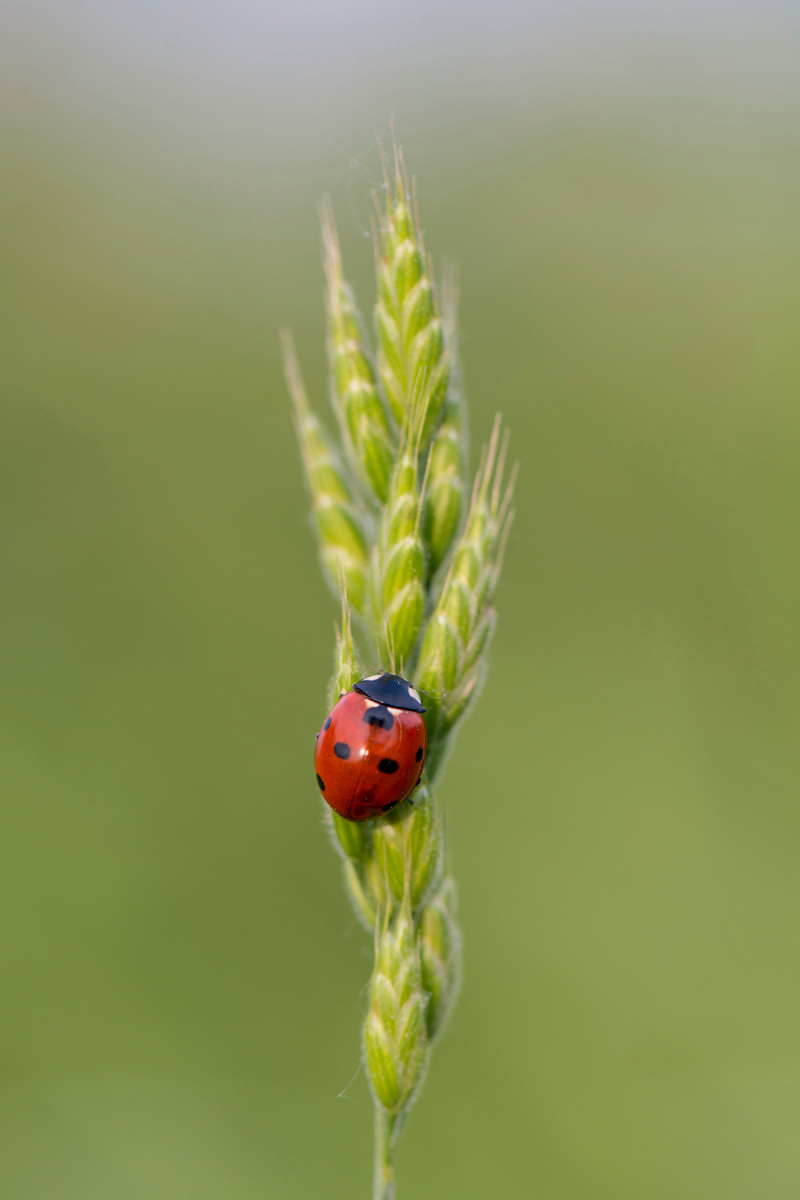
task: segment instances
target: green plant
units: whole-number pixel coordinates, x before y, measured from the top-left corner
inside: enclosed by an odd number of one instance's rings
[[[380,207],[377,234],[376,367],[352,292],[343,277],[339,245],[329,203],[321,209],[328,323],[328,346],[337,437],[329,435],[309,405],[289,334],[283,334],[286,368],[322,564],[343,605],[329,704],[367,673],[359,664],[352,634],[350,606],[379,650],[382,667],[414,679],[425,694],[428,739],[427,778],[411,800],[378,820],[352,824],[325,807],[334,842],[342,858],[347,887],[359,918],[374,934],[375,958],[363,1035],[364,1058],[376,1108],[375,1200],[389,1200],[394,1194],[394,1149],[400,1129],[423,1080],[431,1045],[443,1027],[458,988],[460,939],[455,917],[455,887],[444,865],[442,821],[431,789],[455,730],[477,695],[494,626],[493,599],[510,522],[513,475],[504,482],[507,442],[497,418],[465,506],[463,502],[466,444],[463,402],[458,384],[454,283],[448,282],[440,312],[401,153],[395,145],[393,181],[387,175],[385,208]]]

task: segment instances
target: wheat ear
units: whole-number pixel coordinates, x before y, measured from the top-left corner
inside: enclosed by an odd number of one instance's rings
[[[396,143],[376,230],[377,301],[375,311],[377,354],[373,362],[353,294],[345,280],[330,202],[321,207],[332,400],[339,438],[327,433],[309,405],[289,335],[283,335],[286,370],[322,566],[342,598],[329,703],[367,674],[359,662],[353,636],[351,606],[380,657],[380,666],[414,679],[426,693],[428,744],[427,775],[411,800],[375,821],[347,822],[325,805],[325,818],[343,864],[346,887],[358,917],[373,935],[375,955],[363,1032],[363,1053],[376,1111],[374,1200],[392,1200],[395,1194],[394,1153],[400,1130],[425,1075],[432,1043],[443,1027],[459,986],[460,952],[455,885],[445,867],[442,815],[431,787],[456,728],[477,694],[495,621],[493,601],[510,521],[514,471],[505,479],[507,440],[498,417],[474,481],[467,513],[461,512],[467,440],[455,345],[455,286],[444,288],[444,319],[440,312],[416,213],[415,193]]]

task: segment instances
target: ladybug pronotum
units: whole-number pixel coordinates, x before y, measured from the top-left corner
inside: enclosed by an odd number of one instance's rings
[[[315,764],[317,782],[325,800],[341,816],[352,821],[368,820],[390,811],[407,798],[420,782],[426,754],[426,728],[421,714],[425,712],[418,693],[408,681],[397,675],[384,672],[358,681],[350,692],[344,693],[324,722],[316,741]]]

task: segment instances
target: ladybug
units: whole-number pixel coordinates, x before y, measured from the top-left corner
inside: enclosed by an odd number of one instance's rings
[[[425,712],[418,693],[408,681],[397,675],[384,672],[358,681],[350,692],[344,693],[324,722],[316,741],[315,760],[316,780],[325,800],[340,816],[355,822],[374,818],[390,811],[407,798],[420,782],[426,754],[426,728],[421,714]]]

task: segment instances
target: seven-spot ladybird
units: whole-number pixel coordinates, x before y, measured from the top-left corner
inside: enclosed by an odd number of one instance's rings
[[[416,690],[402,677],[384,672],[359,681],[350,692],[343,694],[325,721],[316,741],[315,764],[317,783],[327,803],[341,816],[353,822],[376,817],[391,810],[408,797],[420,782],[426,754],[426,728],[421,715],[426,711]]]

